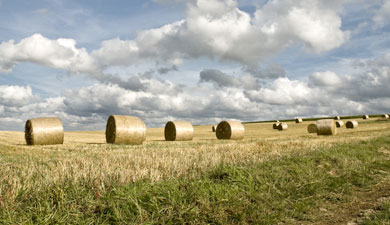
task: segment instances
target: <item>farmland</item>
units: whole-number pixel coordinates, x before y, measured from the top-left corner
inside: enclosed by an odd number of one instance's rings
[[[85,224],[90,223],[191,223],[195,224],[210,223],[220,224],[233,223],[262,223],[267,224],[284,223],[288,224],[303,223],[330,224],[355,221],[362,210],[381,206],[385,211],[377,213],[387,218],[388,200],[381,202],[377,199],[384,199],[390,195],[390,120],[371,119],[365,121],[358,119],[360,126],[356,129],[339,128],[337,136],[319,136],[307,133],[308,122],[299,123],[288,122],[288,130],[282,131],[272,130],[272,123],[245,123],[245,137],[242,141],[217,140],[210,126],[194,126],[194,140],[186,142],[164,142],[164,128],[147,128],[147,138],[143,145],[116,145],[106,144],[104,131],[65,132],[64,145],[26,146],[23,132],[0,131],[0,224],[33,223]],[[369,223],[374,213],[357,222]]]

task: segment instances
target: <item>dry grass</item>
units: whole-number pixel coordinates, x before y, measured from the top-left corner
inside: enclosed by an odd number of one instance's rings
[[[127,183],[142,179],[149,179],[154,182],[162,179],[183,176],[192,177],[203,173],[211,168],[218,166],[221,162],[234,165],[258,162],[296,152],[314,151],[321,147],[329,147],[338,143],[346,143],[370,139],[390,133],[390,121],[365,121],[359,120],[359,127],[355,129],[340,128],[336,136],[317,136],[307,133],[308,122],[297,124],[293,122],[288,123],[289,129],[283,132],[272,129],[272,123],[250,124],[244,124],[246,130],[244,139],[239,141],[223,140],[217,140],[215,133],[211,132],[210,126],[194,126],[194,140],[186,142],[165,142],[164,137],[164,128],[153,128],[147,129],[147,138],[143,145],[135,146],[106,144],[104,131],[80,132],[65,132],[65,140],[63,145],[41,146],[26,146],[23,132],[16,132],[0,131],[0,196],[6,196],[10,189],[14,192],[33,190],[49,185],[63,182],[70,179],[76,182],[80,180],[93,182],[100,189],[104,191],[106,185],[113,181],[121,183]]]

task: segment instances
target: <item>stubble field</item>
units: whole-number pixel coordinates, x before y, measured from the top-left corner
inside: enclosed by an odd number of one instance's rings
[[[332,224],[333,219],[341,219],[330,211],[353,201],[354,191],[361,192],[360,187],[372,192],[379,185],[389,188],[390,120],[386,121],[374,118],[367,121],[359,120],[359,128],[353,129],[339,128],[337,136],[319,136],[307,133],[307,125],[314,122],[304,122],[299,124],[288,122],[289,129],[285,131],[272,130],[272,123],[250,123],[244,124],[246,131],[245,137],[242,141],[217,140],[210,126],[194,126],[194,140],[186,142],[165,142],[163,128],[147,128],[147,139],[144,144],[135,146],[106,144],[104,131],[65,132],[65,140],[63,145],[40,146],[26,146],[23,132],[0,131],[0,223],[8,224],[93,223],[123,224],[130,223],[212,223],[216,224],[233,223],[310,223],[314,221]],[[318,185],[325,188],[320,193],[305,190],[308,199],[302,201],[298,190],[305,185]],[[341,186],[342,201],[339,205],[325,199],[340,193]],[[331,190],[326,186],[335,177],[344,178]],[[320,217],[314,215],[320,208],[325,210]],[[363,178],[354,184],[355,176]],[[236,200],[237,193],[245,195]],[[250,177],[253,183],[241,184],[247,182]],[[272,199],[280,202],[272,205]],[[353,211],[350,216],[354,217],[357,212]],[[327,205],[332,209],[323,209]],[[289,189],[296,190],[289,194]],[[225,191],[232,195],[225,196]],[[302,168],[307,172],[301,173]],[[368,221],[374,221],[368,217]]]

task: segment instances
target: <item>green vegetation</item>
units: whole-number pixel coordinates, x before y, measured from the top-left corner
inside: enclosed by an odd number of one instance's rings
[[[114,173],[101,179],[98,175],[88,176],[79,176],[76,180],[71,172],[64,173],[59,182],[52,182],[32,188],[24,189],[16,189],[13,183],[8,184],[8,189],[2,188],[0,203],[0,224],[125,224],[129,223],[140,224],[178,224],[182,223],[201,224],[274,224],[282,222],[289,224],[304,222],[315,225],[322,221],[347,222],[357,214],[337,215],[343,205],[359,198],[359,193],[368,190],[389,178],[390,172],[390,136],[386,135],[378,138],[348,143],[337,144],[310,151],[297,152],[261,161],[244,161],[232,164],[222,162],[195,175],[185,174],[155,181],[146,178],[125,184]],[[388,207],[383,212],[372,218],[371,223],[369,219],[364,224],[374,224],[378,221],[388,221]],[[8,167],[18,168],[17,164],[7,159]],[[329,218],[324,215],[323,211],[335,213]],[[42,179],[39,173],[33,173],[36,179]],[[38,166],[42,167],[49,166],[46,161]],[[13,148],[3,145],[2,149]],[[18,176],[23,177],[23,169]],[[17,185],[28,185],[22,182]]]

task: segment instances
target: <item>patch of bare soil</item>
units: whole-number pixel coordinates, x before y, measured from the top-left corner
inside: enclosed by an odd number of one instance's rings
[[[337,224],[356,225],[360,223],[364,220],[368,218],[377,211],[381,209],[380,205],[386,201],[390,201],[390,179],[387,179],[373,186],[369,189],[355,189],[347,200],[341,203],[337,204],[331,203],[323,205],[318,211],[315,221],[310,221],[314,224],[331,225]]]

